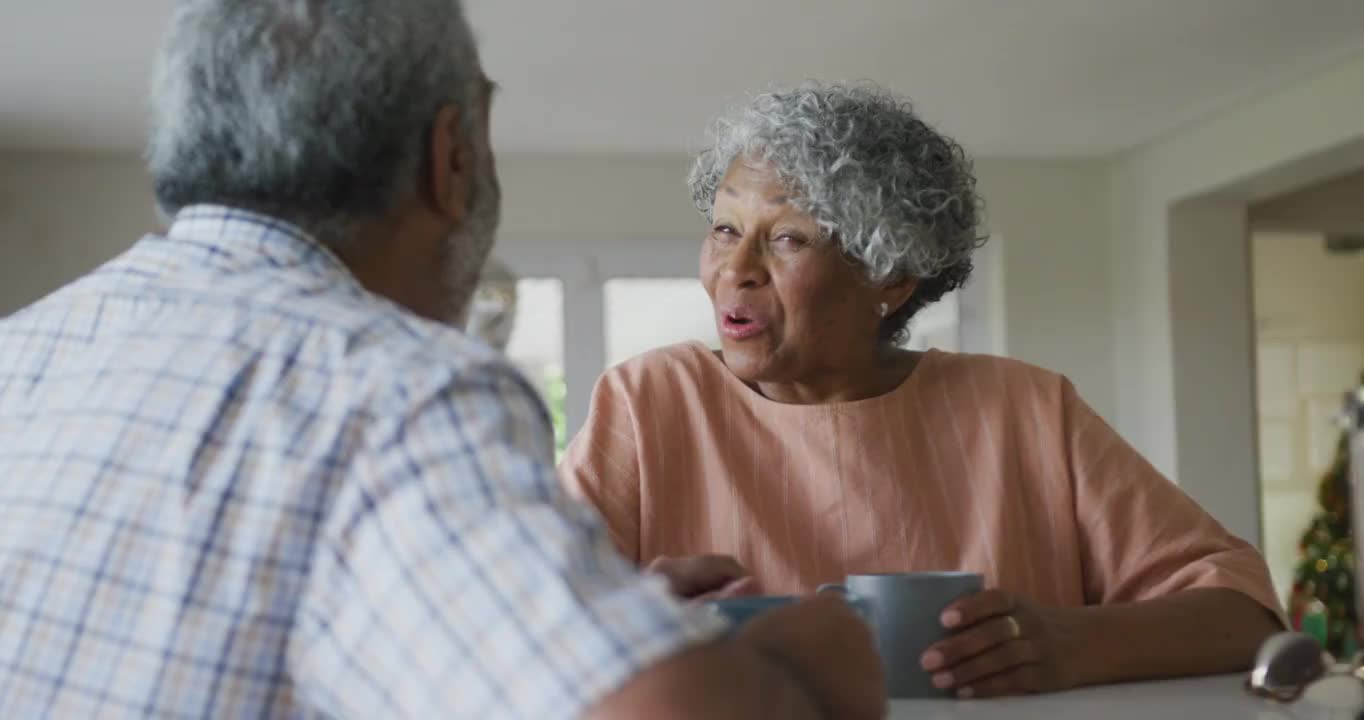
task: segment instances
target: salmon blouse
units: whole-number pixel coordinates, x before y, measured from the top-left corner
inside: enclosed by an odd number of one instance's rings
[[[570,490],[599,508],[621,552],[641,565],[656,557],[716,553],[733,555],[751,571],[767,594],[801,593],[857,573],[959,570],[983,573],[988,586],[1006,589],[1047,605],[1064,607],[1143,600],[1198,586],[1232,588],[1279,613],[1265,561],[1253,547],[1231,534],[1138,454],[1078,396],[1071,383],[1059,375],[1007,358],[928,351],[898,389],[872,399],[817,405],[782,404],[767,399],[733,375],[717,355],[698,342],[656,350],[609,370],[594,389],[589,419],[566,453],[559,472]]]

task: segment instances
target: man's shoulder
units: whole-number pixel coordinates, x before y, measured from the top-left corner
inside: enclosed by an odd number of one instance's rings
[[[327,325],[330,375],[346,382],[330,384],[333,401],[345,406],[345,412],[361,419],[366,434],[407,443],[422,433],[434,445],[451,442],[461,432],[483,433],[481,441],[525,448],[550,456],[551,419],[536,389],[502,352],[454,327],[421,318],[379,297],[339,303],[331,323]]]
[[[380,298],[371,298],[363,311],[354,308],[340,329],[346,337],[346,362],[369,377],[377,386],[391,388],[395,401],[409,395],[440,391],[455,382],[522,393],[534,392],[507,357],[484,342],[454,327],[419,317]]]
[[[352,350],[361,353],[376,352],[382,361],[415,365],[460,366],[506,365],[505,358],[481,340],[471,337],[458,328],[422,318],[382,298],[366,296],[347,303],[347,315],[339,324],[338,329],[348,337]]]

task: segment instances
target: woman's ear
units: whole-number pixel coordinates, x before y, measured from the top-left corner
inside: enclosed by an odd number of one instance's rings
[[[472,173],[475,167],[473,152],[463,128],[461,109],[456,106],[448,105],[439,109],[431,127],[428,145],[429,153],[426,165],[429,169],[425,182],[428,189],[426,199],[433,211],[455,224],[462,222],[468,203],[468,196],[473,186]]]
[[[901,278],[883,286],[879,292],[881,302],[885,304],[888,309],[886,313],[887,317],[895,314],[904,304],[908,302],[920,283],[919,279],[907,274]]]

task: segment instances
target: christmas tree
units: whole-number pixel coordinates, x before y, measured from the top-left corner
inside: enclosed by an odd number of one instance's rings
[[[1296,629],[1316,636],[1328,651],[1340,658],[1351,656],[1356,650],[1354,628],[1357,621],[1354,590],[1355,558],[1350,515],[1349,450],[1349,433],[1342,433],[1332,464],[1321,480],[1318,490],[1319,509],[1299,542],[1300,556],[1288,604],[1291,620]]]

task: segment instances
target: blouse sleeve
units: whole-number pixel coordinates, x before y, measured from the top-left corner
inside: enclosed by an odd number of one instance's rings
[[[559,476],[571,494],[593,505],[604,518],[616,546],[625,557],[636,563],[640,563],[640,498],[635,415],[627,389],[615,374],[609,373],[601,378],[594,389],[588,419],[568,448],[559,466]]]
[[[1145,600],[1192,588],[1228,588],[1245,594],[1281,618],[1281,608],[1273,589],[1265,560],[1254,547],[1229,532],[1178,487],[1162,475],[1082,401],[1068,380],[1062,388],[1070,469],[1075,486],[1076,515],[1079,525],[1086,600],[1090,603],[1115,603]]]

